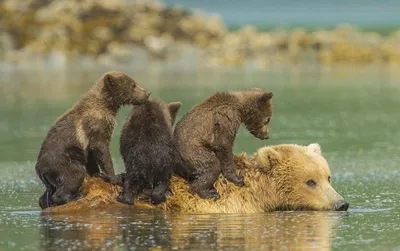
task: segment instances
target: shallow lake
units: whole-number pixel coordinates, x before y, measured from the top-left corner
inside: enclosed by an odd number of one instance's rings
[[[70,69],[62,71],[30,70],[0,70],[0,169],[2,175],[0,181],[0,250],[163,250],[179,249],[204,250],[289,250],[293,249],[340,250],[400,250],[400,107],[400,69],[385,70],[373,68],[357,69],[321,69],[310,67],[293,67],[262,72],[232,70],[228,71],[195,71],[161,70],[133,71],[129,69],[122,69],[157,96],[167,101],[182,100],[183,106],[178,117],[215,91],[237,90],[248,87],[259,87],[273,92],[274,114],[271,123],[270,140],[262,141],[255,138],[243,128],[238,133],[234,151],[252,153],[261,146],[284,143],[308,144],[318,142],[331,167],[333,187],[351,204],[348,212],[284,212],[242,215],[198,215],[167,213],[150,210],[133,210],[129,212],[95,212],[84,215],[73,215],[41,216],[37,201],[44,189],[35,174],[34,167],[38,151],[47,131],[55,119],[73,104],[107,69],[86,70],[82,69]],[[130,110],[126,107],[119,113],[111,147],[114,165],[118,173],[124,169],[119,153],[118,140],[122,124]]]

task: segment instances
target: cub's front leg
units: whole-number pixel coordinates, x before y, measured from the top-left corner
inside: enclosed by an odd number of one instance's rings
[[[99,166],[103,172],[103,174],[97,176],[101,176],[104,180],[113,184],[122,185],[122,182],[120,178],[119,180],[115,174],[112,161],[111,156],[108,145],[104,143],[99,143],[92,147],[91,151],[96,162]]]
[[[230,121],[224,116],[220,115],[215,117],[214,122],[214,141],[212,147],[215,154],[220,162],[222,172],[225,178],[236,185],[240,186],[244,186],[244,180],[243,176],[236,174],[236,167],[234,163],[233,156],[233,144],[235,139],[236,133],[236,129],[231,127]]]
[[[221,164],[222,173],[227,180],[239,186],[244,186],[244,178],[236,173],[236,167],[234,163],[232,150],[230,149],[224,149],[226,148],[216,151],[215,153]]]

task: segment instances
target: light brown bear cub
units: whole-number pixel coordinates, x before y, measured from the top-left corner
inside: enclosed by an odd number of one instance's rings
[[[68,111],[58,118],[54,125],[49,131],[41,147],[35,168],[37,174],[46,187],[46,191],[39,200],[39,204],[42,209],[51,206],[64,204],[71,200],[78,199],[84,196],[78,192],[87,174],[91,175],[98,174],[101,168],[103,178],[114,184],[120,183],[114,172],[113,165],[109,149],[111,137],[115,124],[115,118],[120,107],[124,105],[133,104],[131,105],[141,104],[148,100],[150,94],[136,83],[133,79],[121,72],[110,72],[103,75],[96,84]]]
[[[243,177],[236,174],[236,170],[233,158],[232,150],[236,134],[242,122],[250,132],[256,137],[260,139],[268,139],[269,135],[269,123],[272,116],[272,104],[271,99],[273,95],[271,92],[265,92],[257,88],[252,88],[246,90],[228,93],[216,93],[191,109],[177,124],[175,129],[174,136],[179,151],[185,163],[183,165],[187,170],[180,171],[179,173],[188,173],[190,177],[196,177],[190,181],[190,190],[192,194],[197,194],[202,198],[217,198],[221,197],[214,187],[214,184],[221,172],[228,181],[240,186],[244,185]]]

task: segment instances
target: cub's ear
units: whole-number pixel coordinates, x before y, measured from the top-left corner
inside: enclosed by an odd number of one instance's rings
[[[321,155],[322,154],[320,145],[317,143],[313,143],[309,145],[308,144],[307,149],[308,151],[316,153]]]
[[[172,102],[168,104],[168,107],[172,121],[172,124],[174,124],[176,117],[177,114],[182,105],[182,103],[178,101],[176,102]]]
[[[110,86],[114,85],[116,81],[115,82],[115,77],[114,77],[112,72],[110,73],[106,73],[103,77],[103,81],[105,86]]]
[[[273,93],[271,92],[264,92],[259,98],[260,103],[265,103],[270,100],[273,96]]]
[[[271,147],[263,147],[258,150],[253,156],[253,161],[255,162],[256,168],[258,168],[265,171],[268,171],[277,166],[278,163],[280,162],[281,156],[276,150]]]
[[[246,91],[251,91],[262,92],[262,89],[255,87],[251,88],[246,89]]]

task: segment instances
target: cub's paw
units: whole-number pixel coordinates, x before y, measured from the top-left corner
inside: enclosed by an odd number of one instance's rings
[[[92,177],[96,178],[100,178],[104,180],[105,182],[109,182],[109,180],[108,176],[107,176],[103,173],[97,173],[92,176]]]
[[[216,200],[220,199],[220,195],[216,190],[215,188],[212,188],[208,190],[203,190],[198,192],[198,195],[201,197],[199,198],[206,199],[216,199]]]
[[[157,205],[166,201],[166,195],[164,194],[156,194],[158,195],[153,194],[151,198],[151,202],[153,205]]]
[[[173,194],[171,190],[169,189],[167,189],[165,193],[166,198],[167,197],[169,197],[173,196]]]
[[[104,180],[104,181],[115,185],[119,185],[122,186],[123,184],[123,180],[125,177],[121,175],[117,176],[115,176],[111,177],[103,173],[97,173],[93,175],[93,177],[100,178]]]
[[[73,196],[71,199],[72,200],[77,200],[81,199],[85,197],[85,194],[81,193],[78,193],[74,195]]]
[[[39,202],[39,206],[40,206],[42,210],[47,208],[50,207],[54,206],[54,203],[51,198],[53,192],[46,190],[44,194],[40,197]]]
[[[126,173],[121,173],[116,175],[117,179],[119,179],[123,185],[124,181],[125,182]]]
[[[244,181],[244,177],[236,174],[232,175],[225,176],[226,179],[234,184],[238,186],[243,186],[245,185]]]
[[[127,198],[124,196],[122,195],[124,194],[121,194],[115,199],[119,202],[127,205],[133,205],[134,203],[134,202],[133,198]]]
[[[113,176],[115,177],[109,177],[109,183],[116,185],[120,185],[121,186],[123,185],[123,181],[122,181],[121,177]]]
[[[167,196],[171,196],[172,194],[169,188],[168,187],[165,189],[157,189],[161,187],[157,187],[152,191],[151,198],[151,203],[155,205],[157,205],[166,201],[167,197]]]

